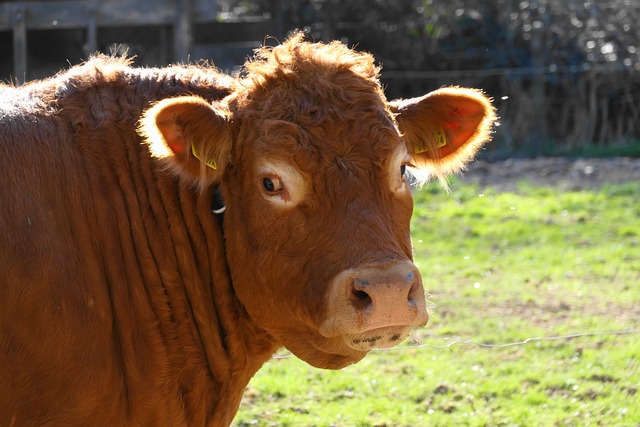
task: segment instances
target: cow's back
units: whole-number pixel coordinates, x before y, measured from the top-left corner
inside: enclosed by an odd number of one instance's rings
[[[198,249],[208,258],[206,232],[197,237],[192,228],[204,226],[197,222],[199,201],[195,192],[157,169],[135,131],[142,109],[159,99],[184,93],[200,93],[211,100],[229,94],[229,79],[198,69],[132,70],[122,61],[102,57],[54,78],[21,88],[0,87],[3,109],[0,113],[0,231],[0,349],[0,413],[10,425],[119,425],[136,418],[147,425],[157,418],[175,426],[186,420],[186,413],[203,419],[212,409],[214,389],[199,339],[193,337],[193,319],[189,317],[187,280],[197,289],[200,269],[210,268],[188,252]],[[176,355],[167,349],[180,338],[183,354]],[[178,379],[169,369],[175,364],[186,366]]]

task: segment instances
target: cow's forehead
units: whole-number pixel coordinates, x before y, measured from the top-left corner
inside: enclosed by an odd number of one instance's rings
[[[237,104],[236,114],[243,126],[254,127],[261,137],[269,139],[279,139],[289,140],[300,137],[300,133],[305,133],[310,142],[322,149],[349,150],[353,145],[366,141],[370,144],[382,144],[381,149],[390,144],[394,147],[399,135],[393,114],[389,110],[386,100],[378,85],[373,85],[361,77],[349,72],[334,72],[330,79],[314,74],[307,76],[297,76],[291,80],[275,79],[262,87],[244,95]]]
[[[361,108],[347,108],[337,105],[316,105],[311,114],[300,111],[292,114],[293,109],[288,109],[286,114],[279,116],[270,114],[255,123],[257,140],[240,142],[248,148],[249,155],[258,158],[290,158],[305,169],[312,170],[337,162],[344,164],[378,165],[384,163],[398,152],[399,147],[403,147],[400,134],[393,120],[382,103],[376,105],[368,105]]]

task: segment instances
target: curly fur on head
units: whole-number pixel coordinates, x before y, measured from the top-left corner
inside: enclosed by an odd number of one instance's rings
[[[337,40],[327,43],[314,43],[306,41],[304,33],[296,32],[280,45],[273,47],[264,47],[257,49],[254,57],[245,64],[239,83],[237,102],[239,108],[260,109],[264,114],[264,108],[276,107],[281,110],[301,105],[291,105],[293,92],[304,93],[307,97],[318,101],[327,106],[338,104],[338,108],[357,102],[386,101],[379,79],[380,70],[371,54],[363,52],[356,52]],[[272,91],[274,86],[283,87],[290,90],[280,91]],[[257,106],[252,101],[259,96],[263,101]],[[264,94],[268,89],[270,94]],[[356,92],[359,97],[353,97]]]
[[[244,69],[249,78],[249,82],[245,82],[244,86],[250,89],[252,83],[254,88],[262,87],[269,80],[285,78],[294,78],[300,82],[300,77],[322,70],[324,78],[330,76],[339,71],[348,70],[357,75],[370,81],[372,85],[379,86],[378,81],[380,70],[371,54],[364,52],[356,52],[337,40],[327,43],[314,43],[306,41],[304,33],[296,32],[283,43],[275,47],[262,47],[257,49],[255,57],[246,64]]]

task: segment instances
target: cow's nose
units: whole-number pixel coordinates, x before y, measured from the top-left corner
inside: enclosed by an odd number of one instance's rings
[[[367,330],[390,326],[403,325],[423,325],[428,319],[420,276],[414,264],[409,262],[403,262],[390,267],[371,267],[354,270],[352,276],[341,284],[347,288],[345,293],[348,297],[362,325],[363,329]]]
[[[370,311],[374,309],[374,300],[376,305],[383,305],[387,306],[393,304],[406,302],[410,307],[415,305],[415,300],[418,284],[414,271],[401,271],[393,277],[387,274],[381,275],[359,274],[366,277],[356,277],[346,285],[351,285],[350,295],[352,303],[357,310],[365,312]]]
[[[339,333],[358,333],[395,326],[401,327],[420,326],[426,324],[429,319],[420,275],[414,264],[409,261],[402,261],[354,268],[343,272],[337,276],[333,283],[329,298],[328,317],[320,331],[330,336]]]

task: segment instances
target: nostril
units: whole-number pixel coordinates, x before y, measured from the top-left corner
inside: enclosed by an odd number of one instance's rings
[[[410,306],[414,305],[416,304],[416,300],[419,299],[422,294],[421,286],[419,280],[414,280],[408,294],[408,302]]]
[[[358,300],[362,301],[367,299],[370,300],[370,299],[369,295],[365,292],[361,290],[354,290],[353,293],[354,297]]]
[[[364,310],[372,304],[372,300],[370,296],[366,292],[361,290],[353,289],[351,297],[351,301],[353,305],[356,310]]]

